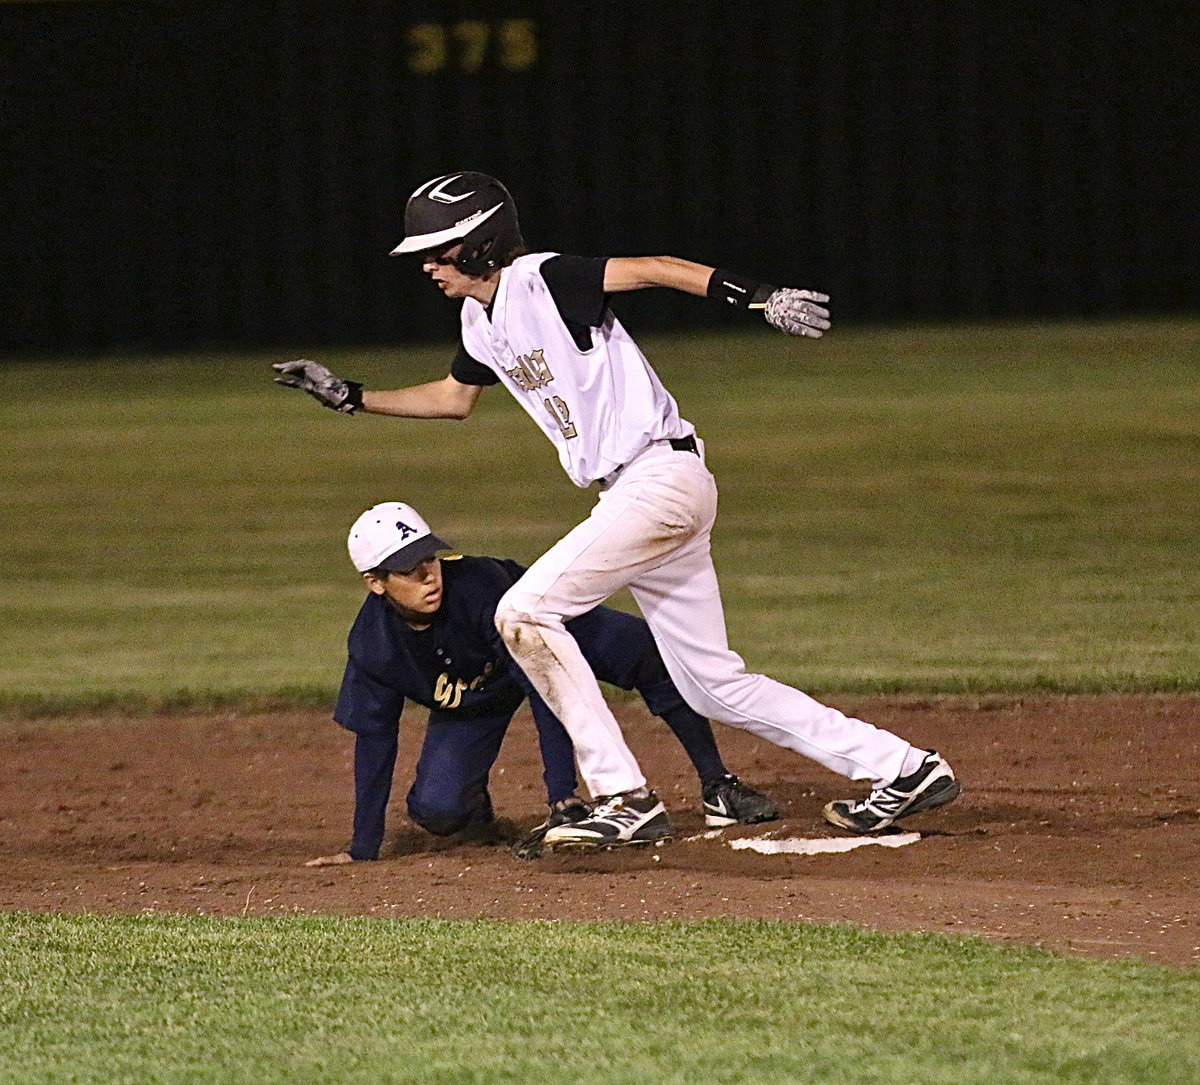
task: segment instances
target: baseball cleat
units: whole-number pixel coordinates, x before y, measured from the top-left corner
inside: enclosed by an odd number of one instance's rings
[[[779,819],[779,810],[767,796],[743,783],[735,775],[728,774],[704,785],[702,795],[705,823],[708,827],[725,827],[735,824],[752,824]]]
[[[544,837],[545,848],[552,851],[592,851],[632,845],[650,844],[670,839],[671,828],[665,807],[653,791],[638,799],[622,795],[600,797],[588,817],[583,820],[549,828]]]
[[[863,801],[837,800],[826,805],[822,812],[825,820],[838,827],[862,834],[874,833],[886,828],[903,818],[947,804],[959,795],[961,787],[948,763],[935,751],[929,751],[918,770],[907,776],[899,777],[887,786],[875,789]]]
[[[577,796],[573,795],[549,805],[547,818],[514,846],[513,853],[517,858],[526,859],[538,858],[542,853],[546,834],[550,829],[563,825],[577,823],[587,819],[591,812],[590,806]]]

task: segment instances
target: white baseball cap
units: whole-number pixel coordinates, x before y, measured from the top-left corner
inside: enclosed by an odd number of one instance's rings
[[[433,534],[427,522],[409,505],[399,502],[385,502],[374,506],[360,515],[351,528],[348,539],[348,548],[352,562],[359,573],[378,568],[407,573],[441,549],[450,549],[449,544]]]

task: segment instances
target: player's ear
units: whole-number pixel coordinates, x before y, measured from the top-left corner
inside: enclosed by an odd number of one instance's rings
[[[365,585],[370,592],[377,595],[384,595],[386,590],[384,580],[379,577],[373,572],[364,572],[362,575]]]

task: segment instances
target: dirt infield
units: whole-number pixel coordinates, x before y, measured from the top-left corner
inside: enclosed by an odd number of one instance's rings
[[[0,867],[0,909],[137,913],[147,911],[228,915],[333,914],[343,915],[637,920],[726,916],[857,923],[880,929],[970,934],[1105,957],[1130,956],[1182,966],[1200,965],[1200,696],[1046,698],[1042,699],[840,699],[837,706],[946,753],[966,784],[956,804],[905,824],[924,836],[903,848],[863,847],[847,854],[792,856],[733,851],[718,839],[685,839],[703,833],[696,780],[672,736],[637,705],[623,708],[631,743],[675,816],[678,840],[655,850],[518,861],[504,849],[435,840],[412,826],[401,813],[421,716],[406,719],[385,857],[379,862],[310,870],[302,861],[345,846],[351,811],[351,739],[322,712],[0,723],[0,814],[9,860]],[[824,837],[835,835],[818,817],[825,800],[859,792],[816,765],[727,727],[717,731],[731,768],[771,793],[786,811],[783,821],[723,836]],[[497,812],[526,828],[541,818],[540,773],[530,718],[519,714],[492,779]]]

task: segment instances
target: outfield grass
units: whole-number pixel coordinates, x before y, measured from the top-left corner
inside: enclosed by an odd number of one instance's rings
[[[1195,369],[1200,323],[1163,321],[1120,324],[851,331],[810,343],[764,333],[647,340],[647,351],[706,442],[723,498],[715,542],[733,641],[751,664],[814,691],[1159,690],[1200,688],[1200,399]],[[530,560],[587,512],[594,496],[569,485],[549,445],[502,390],[489,392],[466,424],[339,416],[269,382],[274,354],[7,364],[0,413],[0,501],[5,511],[0,556],[0,700],[11,711],[93,704],[218,703],[272,698],[327,702],[339,676],[344,634],[361,596],[344,552],[344,533],[359,510],[381,499],[408,499],[460,548]],[[326,352],[322,360],[377,387],[443,376],[450,350],[440,347],[382,353]]]
[[[650,925],[288,919],[216,920],[199,917],[70,917],[1,915],[0,1080],[15,1082],[487,1082],[681,1082],[1030,1083],[1035,1082],[1190,1083],[1200,1079],[1200,977],[1145,965],[1085,963],[1030,950],[1002,950],[976,941],[875,935],[846,928],[758,922],[669,923]]]

